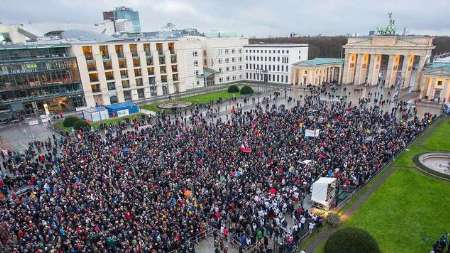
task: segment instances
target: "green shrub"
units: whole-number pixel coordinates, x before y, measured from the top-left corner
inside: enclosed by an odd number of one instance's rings
[[[380,253],[379,247],[376,241],[367,231],[357,228],[347,227],[349,228],[344,228],[337,231],[328,238],[325,245],[325,253]]]
[[[232,85],[228,87],[228,92],[231,93],[238,93],[239,91],[239,87],[235,85]]]
[[[241,88],[240,93],[241,95],[245,95],[252,94],[254,93],[253,89],[249,86],[245,86]]]
[[[333,227],[337,227],[339,225],[340,221],[340,217],[337,213],[331,212],[327,215],[326,222]]]
[[[75,130],[86,130],[90,129],[90,125],[87,121],[80,119],[79,120],[75,122],[74,126],[73,126]]]
[[[75,116],[69,116],[65,118],[63,122],[63,126],[68,128],[69,127],[74,127],[74,124],[81,119]]]

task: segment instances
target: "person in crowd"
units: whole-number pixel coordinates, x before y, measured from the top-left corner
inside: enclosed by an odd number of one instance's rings
[[[12,175],[0,180],[0,190],[6,197],[0,204],[0,243],[11,252],[195,252],[194,246],[213,229],[215,251],[228,251],[227,241],[236,241],[240,251],[256,243],[269,252],[269,239],[284,249],[291,249],[296,238],[319,223],[321,219],[314,219],[300,206],[316,178],[330,174],[338,179],[338,185],[361,186],[377,173],[393,156],[402,150],[431,123],[431,115],[426,115],[421,119],[415,115],[407,120],[399,119],[396,114],[383,112],[380,102],[371,105],[369,100],[362,100],[356,106],[344,100],[322,101],[317,93],[311,92],[289,110],[284,106],[269,106],[269,100],[256,104],[255,108],[245,112],[239,105],[234,107],[230,116],[219,117],[214,105],[192,108],[189,114],[178,111],[175,115],[162,114],[158,117],[138,119],[96,131],[81,131],[32,143],[24,153],[8,152],[1,155],[2,166]],[[319,136],[305,137],[305,129],[319,129]],[[287,225],[286,217],[293,217],[294,230]],[[26,189],[18,195],[18,189]],[[314,161],[306,164],[304,160]]]

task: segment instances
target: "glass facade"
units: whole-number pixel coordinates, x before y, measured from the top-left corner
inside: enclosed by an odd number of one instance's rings
[[[21,115],[34,114],[45,114],[44,105],[46,104],[50,112],[72,111],[77,107],[86,105],[81,84],[76,58],[69,55],[69,46],[57,45],[29,47],[25,46],[13,47],[0,47],[0,111]]]
[[[141,32],[140,21],[139,16],[139,12],[126,7],[119,7],[114,10],[114,16],[115,20],[120,19],[125,19],[131,21],[133,25],[133,32],[137,33]]]

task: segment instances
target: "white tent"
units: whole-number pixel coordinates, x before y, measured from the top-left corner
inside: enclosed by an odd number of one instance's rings
[[[312,194],[311,199],[314,203],[319,204],[323,206],[327,209],[329,209],[330,205],[332,202],[335,196],[336,182],[336,178],[326,177],[322,177],[312,184]]]
[[[83,111],[83,118],[86,120],[93,122],[95,122],[107,119],[109,118],[108,111],[103,107],[96,107],[94,108],[89,108]]]

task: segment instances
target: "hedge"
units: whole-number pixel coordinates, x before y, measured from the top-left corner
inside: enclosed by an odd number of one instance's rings
[[[253,89],[249,86],[243,86],[240,91],[240,94],[243,95],[253,94],[254,93]]]
[[[380,253],[379,247],[376,241],[367,231],[357,228],[348,227],[339,230],[330,236],[326,242],[324,252],[327,253]]]
[[[235,85],[232,85],[228,87],[228,92],[231,93],[238,93],[239,91],[239,87]]]
[[[87,121],[80,119],[79,120],[75,122],[74,126],[73,126],[75,130],[87,130],[90,128],[90,124]]]
[[[69,116],[65,118],[63,122],[63,126],[67,128],[74,127],[75,123],[81,119],[75,116]]]

